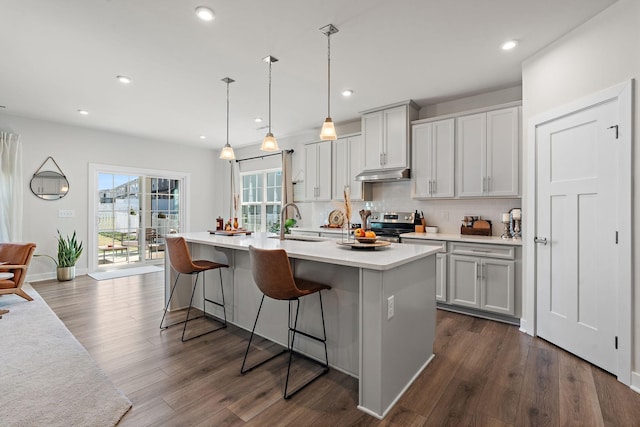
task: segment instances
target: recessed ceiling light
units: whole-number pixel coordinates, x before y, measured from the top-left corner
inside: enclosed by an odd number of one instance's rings
[[[87,115],[90,113],[87,111],[82,109],[78,109],[77,112],[82,115]]]
[[[206,21],[210,21],[214,20],[215,16],[214,12],[210,8],[203,6],[198,6],[195,10],[197,15],[201,20]]]
[[[260,117],[257,117],[253,120],[257,123],[260,123],[264,120]]]
[[[116,77],[120,82],[124,84],[128,84],[132,82],[131,78],[121,75],[116,76]]]
[[[205,135],[200,135],[199,138],[203,140],[207,138],[206,137]]]
[[[503,49],[501,50],[510,50],[516,47],[518,43],[518,41],[514,40],[510,40],[502,44],[501,48]]]
[[[341,93],[343,97],[349,97],[353,95],[353,90],[347,89],[349,90],[343,90]]]

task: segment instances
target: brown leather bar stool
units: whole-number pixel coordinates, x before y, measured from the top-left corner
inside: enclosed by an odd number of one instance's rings
[[[192,260],[186,241],[183,237],[167,237],[165,240],[171,267],[178,273],[165,308],[160,327],[163,330],[175,325],[184,324],[182,335],[183,342],[211,333],[226,327],[227,323],[223,284],[221,273],[221,268],[227,268],[229,265],[206,260]],[[196,279],[194,284],[189,306],[185,320],[168,325],[163,325],[166,314],[180,276],[182,274],[196,275]],[[216,301],[206,298],[205,289],[205,275],[203,274],[202,286],[203,300],[203,315],[189,319],[191,309],[199,275],[205,271],[214,269],[218,269],[220,277],[220,281],[222,302]],[[185,333],[188,322],[205,316],[205,306],[206,302],[214,304],[223,308],[224,321],[214,317],[214,319],[222,325],[214,329],[189,338],[185,339]]]
[[[263,294],[245,354],[241,370],[243,374],[269,361],[283,353],[289,350],[289,359],[285,384],[283,395],[284,399],[288,399],[329,370],[326,340],[326,333],[321,291],[332,288],[328,285],[294,277],[292,272],[287,253],[282,249],[259,249],[249,245],[249,250],[252,269],[252,276],[257,286]],[[265,296],[278,300],[289,300],[288,321],[288,348],[252,366],[245,369],[246,361]],[[290,373],[293,353],[306,357],[294,350],[294,345],[296,334],[300,334],[306,337],[320,342],[324,345],[325,359],[324,363],[308,358],[306,358],[323,367],[322,371],[288,394],[288,384]],[[319,294],[323,333],[323,338],[318,337],[297,329],[298,314],[300,305],[299,298],[316,293]],[[291,321],[291,304],[293,300],[297,302],[294,324],[292,328]]]

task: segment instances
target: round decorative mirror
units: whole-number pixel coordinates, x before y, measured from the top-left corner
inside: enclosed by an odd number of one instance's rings
[[[33,194],[44,200],[56,200],[65,196],[69,190],[69,182],[66,177],[62,172],[55,161],[52,157],[48,157],[34,174],[30,182],[30,188]],[[49,159],[51,159],[60,172],[46,170],[42,171],[40,170]]]

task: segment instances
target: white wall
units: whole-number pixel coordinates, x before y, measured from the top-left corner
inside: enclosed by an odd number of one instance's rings
[[[525,126],[525,147],[532,142],[527,140],[527,124],[529,119],[541,113],[626,81],[632,78],[636,80],[634,98],[638,100],[638,85],[640,77],[640,3],[636,0],[621,0],[592,19],[523,63],[523,122]],[[634,236],[633,263],[637,267],[640,263],[640,173],[633,178],[634,198],[633,238]],[[634,292],[634,299],[632,311],[636,314],[633,320],[633,357],[632,370],[640,371],[640,292]],[[633,146],[637,147],[638,136],[636,124],[640,118],[640,113],[634,100],[634,137]],[[640,165],[640,151],[636,148],[634,152],[634,165]],[[637,274],[633,280],[633,290],[640,289]],[[534,267],[531,262],[526,264],[525,279],[529,276],[528,272]],[[527,177],[528,160],[525,156],[523,177]],[[524,282],[525,291],[533,284]],[[523,313],[526,317],[531,318],[531,313]],[[525,189],[532,184],[525,182]],[[527,208],[526,204],[523,211],[526,216]]]
[[[214,185],[214,171],[225,164],[217,159],[218,153],[211,149],[166,143],[119,134],[0,114],[0,130],[8,130],[20,134],[23,148],[24,210],[23,240],[37,243],[36,253],[56,255],[56,229],[64,235],[76,230],[79,237],[86,245],[88,241],[88,201],[89,187],[88,164],[95,163],[110,165],[185,172],[191,175],[191,199],[188,206],[191,230],[200,230],[215,227],[215,217],[220,208],[220,188]],[[54,201],[40,200],[29,191],[29,182],[34,172],[49,155],[54,158],[70,182],[70,191],[64,198]],[[51,260],[42,257],[33,259],[29,272],[29,280],[36,280],[55,277],[55,270]],[[78,274],[87,273],[88,252],[84,252],[77,264]],[[75,218],[58,218],[58,209],[75,210]]]

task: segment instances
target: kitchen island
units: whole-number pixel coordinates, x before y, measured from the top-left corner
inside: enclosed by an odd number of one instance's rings
[[[192,257],[227,263],[231,268],[222,270],[228,322],[251,331],[262,295],[253,281],[248,250],[250,245],[265,249],[281,248],[287,250],[295,276],[327,283],[333,289],[323,292],[329,363],[332,367],[359,379],[359,409],[381,419],[432,359],[436,315],[435,292],[435,257],[438,247],[395,244],[374,250],[358,250],[338,245],[335,240],[302,241],[289,239],[282,241],[266,233],[255,233],[249,236],[221,236],[203,232],[178,234],[189,243]],[[263,307],[256,333],[284,346],[287,342],[287,302],[268,299]],[[318,298],[301,299],[301,328],[315,334],[322,334]],[[323,359],[323,349],[319,343],[302,339],[296,342],[296,350],[316,359]],[[190,294],[188,282],[192,277],[184,275],[179,279],[187,281],[186,285],[179,285],[171,309],[187,307]],[[206,279],[207,298],[219,299],[218,272],[208,272]],[[166,299],[176,274],[167,267],[166,276]],[[221,318],[222,310],[217,306],[207,306],[206,311]]]

